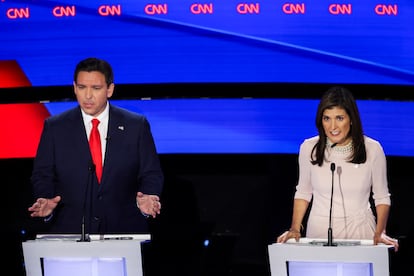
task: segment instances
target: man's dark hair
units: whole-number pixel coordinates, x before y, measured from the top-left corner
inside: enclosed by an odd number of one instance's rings
[[[108,86],[113,83],[114,79],[113,75],[113,71],[111,66],[107,61],[100,59],[92,57],[91,58],[87,58],[79,62],[76,67],[74,74],[74,81],[76,84],[79,72],[91,72],[96,71],[100,72],[105,76],[105,80],[107,85]]]

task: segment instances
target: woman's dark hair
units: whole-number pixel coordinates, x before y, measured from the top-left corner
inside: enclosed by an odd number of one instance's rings
[[[366,162],[366,150],[364,140],[364,135],[360,115],[355,99],[350,91],[343,87],[336,86],[327,90],[323,95],[318,105],[315,122],[319,135],[319,139],[312,150],[311,155],[311,162],[313,165],[317,164],[321,167],[325,157],[324,155],[327,142],[327,138],[323,126],[322,120],[324,111],[336,107],[344,109],[350,118],[351,125],[349,135],[348,137],[352,137],[353,151],[349,158],[349,162],[358,164]]]
[[[97,71],[101,73],[105,76],[105,80],[107,85],[108,86],[113,83],[114,79],[113,72],[112,68],[110,64],[104,60],[96,58],[90,57],[92,58],[87,58],[83,60],[78,63],[75,69],[74,76],[74,81],[76,84],[79,72],[88,72]]]

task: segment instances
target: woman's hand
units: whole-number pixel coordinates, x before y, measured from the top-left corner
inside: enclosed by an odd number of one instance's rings
[[[292,229],[288,229],[290,230],[286,231],[281,235],[277,238],[277,243],[284,243],[288,240],[293,238],[298,242],[301,237],[301,235],[300,231]]]
[[[373,243],[374,241],[374,245],[378,245],[376,244],[381,243],[388,245],[392,245],[394,247],[394,251],[397,252],[399,248],[399,244],[398,240],[390,237],[384,232],[380,233],[375,233]]]

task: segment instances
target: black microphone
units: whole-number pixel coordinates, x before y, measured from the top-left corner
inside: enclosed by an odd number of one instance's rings
[[[336,167],[335,163],[332,162],[330,167],[332,174],[331,189],[330,208],[329,219],[328,236],[328,240],[327,244],[324,245],[326,246],[335,246],[337,245],[333,243],[332,230],[332,211],[333,199],[334,181],[334,172]],[[337,144],[334,144],[332,147]]]
[[[331,146],[331,148],[333,148],[339,143],[333,143]],[[335,164],[334,163],[334,165],[335,165]],[[334,170],[335,170],[335,169],[334,168]]]
[[[85,221],[87,210],[87,200],[88,194],[91,201],[92,197],[92,183],[95,171],[95,165],[91,162],[88,167],[88,180],[86,186],[83,205],[83,211],[81,225],[81,236],[78,242],[90,242],[90,237],[86,230],[86,225]],[[90,222],[91,202],[90,202],[89,211],[88,209],[89,217],[89,222]],[[89,229],[90,227],[90,223],[89,224]]]

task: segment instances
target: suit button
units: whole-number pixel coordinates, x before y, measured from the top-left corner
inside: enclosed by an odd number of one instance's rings
[[[100,217],[96,216],[95,215],[93,219],[96,221],[99,221],[100,219]]]

